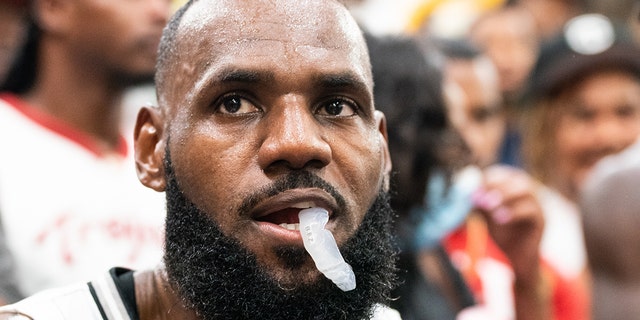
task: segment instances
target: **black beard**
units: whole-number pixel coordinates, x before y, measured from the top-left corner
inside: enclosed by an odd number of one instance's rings
[[[344,258],[352,267],[356,276],[357,286],[355,290],[344,292],[323,276],[314,284],[300,284],[293,288],[283,288],[258,265],[255,255],[249,252],[234,239],[226,236],[210,218],[183,195],[172,169],[168,152],[165,163],[167,182],[166,194],[167,204],[166,237],[164,258],[169,280],[187,306],[193,309],[203,319],[365,319],[370,318],[374,304],[388,304],[391,290],[396,286],[397,279],[395,266],[397,251],[392,243],[391,226],[394,214],[389,205],[389,196],[384,192],[380,192],[354,236],[340,250]],[[310,258],[304,249],[281,248],[278,252],[288,268],[293,270]],[[282,186],[301,185],[310,186],[327,183],[316,176],[308,174],[291,175]]]

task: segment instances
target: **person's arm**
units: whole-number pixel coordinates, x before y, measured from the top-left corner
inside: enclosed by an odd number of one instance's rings
[[[550,276],[544,269],[540,262],[538,261],[532,264],[532,268],[522,275],[516,277],[513,290],[516,315],[516,320],[541,319],[553,319],[552,290]]]
[[[486,219],[489,231],[493,239],[502,250],[510,261],[514,274],[514,281],[513,290],[516,316],[516,320],[544,320],[553,319],[552,290],[542,265],[539,250],[544,224],[542,209],[536,196],[537,183],[529,175],[519,169],[502,166],[495,166],[485,170],[485,183],[476,200],[476,204]]]

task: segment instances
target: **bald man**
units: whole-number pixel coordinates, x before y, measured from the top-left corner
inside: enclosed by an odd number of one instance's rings
[[[398,313],[385,307],[395,282],[395,254],[390,237],[392,211],[388,203],[388,178],[391,169],[384,116],[373,108],[372,77],[367,49],[359,27],[339,1],[272,0],[268,1],[202,0],[189,2],[171,19],[161,41],[156,78],[159,106],[145,108],[139,113],[135,130],[136,165],[140,181],[149,188],[166,193],[167,213],[164,264],[154,270],[138,271],[116,268],[100,280],[39,294],[1,310],[8,315],[25,314],[34,318],[79,319],[395,319]],[[356,289],[344,291],[321,273],[304,247],[298,213],[309,206],[328,211],[327,229],[333,236],[340,252],[355,274]]]

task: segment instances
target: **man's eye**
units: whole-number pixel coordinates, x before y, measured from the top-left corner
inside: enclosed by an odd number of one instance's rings
[[[236,95],[231,96],[223,97],[220,101],[216,108],[219,113],[226,114],[242,114],[256,112],[260,110],[252,103],[246,99],[240,96]]]
[[[321,105],[317,112],[318,114],[328,116],[333,116],[346,117],[355,115],[357,109],[354,103],[343,99],[335,99],[327,102]]]

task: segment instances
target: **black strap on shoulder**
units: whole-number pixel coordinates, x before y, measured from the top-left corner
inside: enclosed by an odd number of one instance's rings
[[[109,272],[114,282],[125,307],[129,316],[133,320],[138,320],[139,316],[137,310],[137,305],[135,295],[135,288],[133,276],[134,272],[129,269],[118,267],[114,267]]]
[[[101,316],[103,320],[108,320],[108,319],[104,310],[98,298],[94,288],[91,282],[88,282],[87,284],[90,292],[95,303],[100,312]]]

